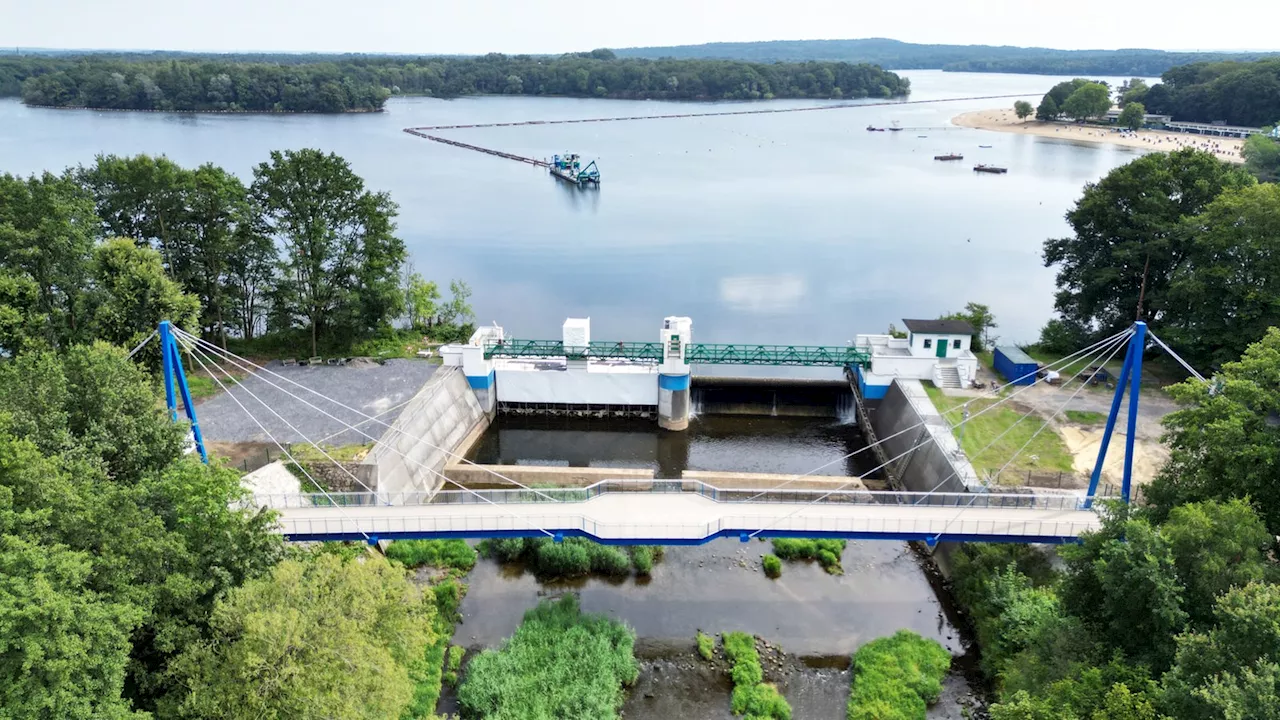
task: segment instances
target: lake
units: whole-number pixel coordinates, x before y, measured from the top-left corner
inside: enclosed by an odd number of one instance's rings
[[[345,156],[373,189],[387,191],[400,206],[399,228],[418,271],[443,283],[455,277],[469,281],[479,322],[503,324],[514,337],[557,339],[566,316],[590,316],[598,340],[656,340],[663,316],[692,316],[696,341],[843,344],[859,332],[879,332],[904,317],[934,317],[975,300],[992,306],[1004,341],[1032,341],[1052,310],[1053,274],[1039,260],[1042,240],[1068,232],[1062,215],[1087,183],[1137,156],[1138,151],[950,127],[949,119],[962,112],[1012,104],[1013,99],[842,109],[820,112],[443,131],[451,139],[539,158],[570,151],[598,161],[604,182],[598,191],[582,192],[554,180],[541,169],[420,139],[400,132],[408,126],[712,111],[746,106],[742,103],[701,104],[554,98],[486,97],[444,101],[426,98],[393,99],[384,113],[342,116],[199,115],[29,109],[14,100],[0,100],[0,171],[26,174],[92,162],[95,153],[166,154],[185,166],[212,161],[246,178],[272,149],[318,148]],[[1034,102],[1061,77],[909,71],[914,100],[1023,93]],[[1009,175],[990,176],[972,172],[974,161],[1008,166]],[[868,133],[865,126],[897,123],[908,129],[897,133]],[[954,151],[966,154],[965,162],[935,163],[932,155]],[[771,101],[772,107],[804,107],[829,101]]]

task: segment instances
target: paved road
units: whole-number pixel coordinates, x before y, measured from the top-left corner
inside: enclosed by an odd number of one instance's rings
[[[290,508],[281,511],[281,530],[293,540],[345,537],[358,540],[363,534],[389,538],[451,533],[474,537],[492,536],[501,532],[537,530],[579,532],[604,540],[643,542],[700,541],[714,536],[765,529],[829,533],[868,537],[918,539],[942,534],[944,540],[1008,537],[1012,539],[1076,537],[1101,525],[1094,511],[1026,508],[967,508],[894,505],[759,503],[726,503],[691,494],[632,494],[622,493],[571,503],[519,503],[499,504]]]
[[[356,444],[372,441],[356,431],[344,430],[343,421],[356,425],[373,437],[380,437],[386,427],[366,420],[357,413],[344,409],[273,376],[259,372],[228,390],[197,405],[197,417],[206,440],[213,442],[270,441],[269,437],[230,396],[237,398],[281,443],[327,440],[330,445]],[[383,365],[282,367],[277,362],[267,366],[271,371],[389,424],[398,416],[401,404],[412,398],[424,385],[438,366],[424,361],[390,360]],[[284,389],[340,419],[335,420],[289,396]],[[248,393],[252,393],[285,419],[277,417]]]

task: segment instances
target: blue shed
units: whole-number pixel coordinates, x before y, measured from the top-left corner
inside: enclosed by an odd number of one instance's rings
[[[995,370],[1009,382],[1018,385],[1031,385],[1035,383],[1039,364],[1022,350],[1014,346],[1004,346],[995,348],[993,362]]]

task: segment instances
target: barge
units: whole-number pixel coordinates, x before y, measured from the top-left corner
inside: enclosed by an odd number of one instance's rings
[[[582,168],[579,155],[567,153],[563,155],[556,155],[548,165],[550,173],[557,178],[581,187],[586,186],[598,186],[600,182],[600,173],[594,160]]]
[[[993,166],[982,164],[974,166],[974,171],[978,172],[996,174],[1004,174],[1008,172],[1007,168]]]

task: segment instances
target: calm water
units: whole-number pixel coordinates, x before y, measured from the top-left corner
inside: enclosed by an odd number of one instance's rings
[[[966,111],[1013,104],[1011,99],[772,115],[449,131],[446,136],[539,158],[568,150],[599,161],[605,183],[598,192],[578,192],[527,166],[414,138],[399,131],[405,126],[705,111],[708,105],[572,99],[472,98],[459,100],[405,99],[391,101],[386,113],[348,116],[205,116],[26,109],[14,100],[0,101],[0,171],[31,173],[91,162],[95,153],[162,153],[185,165],[215,162],[245,177],[274,149],[316,147],[346,156],[372,188],[388,191],[401,206],[399,227],[419,272],[441,280],[459,276],[470,281],[480,322],[497,321],[517,336],[557,338],[565,316],[591,316],[595,339],[655,340],[662,316],[680,314],[694,318],[695,339],[710,342],[840,343],[906,317],[933,317],[974,300],[992,305],[1006,340],[1031,339],[1051,312],[1052,275],[1038,259],[1043,239],[1066,232],[1062,215],[1086,182],[1135,157],[1135,151],[948,127],[951,116]],[[911,72],[915,99],[1023,93],[1035,101],[1058,77]],[[970,160],[1009,166],[1008,176],[975,175]],[[865,125],[897,122],[913,131],[868,134]],[[964,163],[934,163],[934,153],[964,152]],[[812,105],[804,101],[776,101],[774,107]]]

